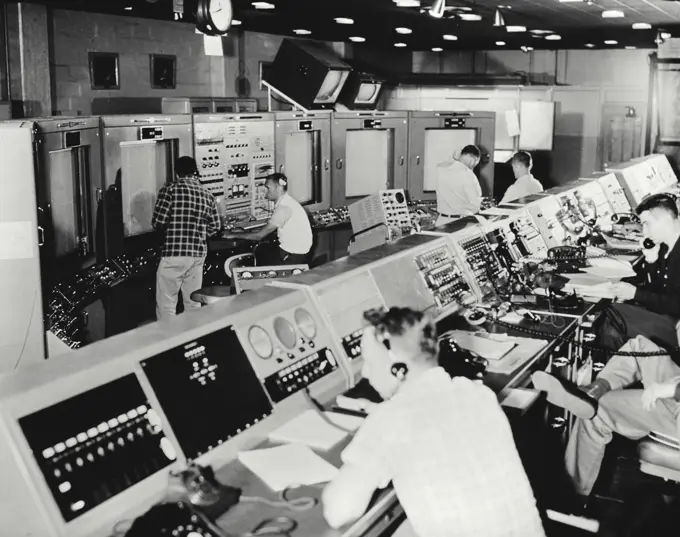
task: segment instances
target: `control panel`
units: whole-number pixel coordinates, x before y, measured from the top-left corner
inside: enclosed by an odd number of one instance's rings
[[[617,179],[615,174],[611,173],[605,173],[593,180],[598,183],[610,205],[614,213],[619,214],[629,214],[632,210],[623,188]]]
[[[317,211],[309,214],[313,227],[317,229],[328,228],[339,225],[349,223],[350,221],[348,208],[344,206]]]
[[[585,231],[586,227],[576,212],[571,211],[564,201],[555,196],[547,196],[526,206],[537,230],[543,238],[548,248],[574,243],[581,234]]]
[[[421,277],[433,295],[436,306],[439,310],[447,309],[451,306],[469,306],[475,302],[475,297],[460,268],[454,256],[451,245],[447,244],[442,244],[416,256],[414,260]]]
[[[250,351],[252,367],[274,403],[277,403],[307,387],[338,369],[339,365],[331,346],[332,341],[328,332],[319,315],[302,290],[296,290],[263,304],[261,309],[254,308],[248,312],[250,321],[239,325],[237,329],[241,342]]]
[[[471,280],[479,302],[493,302],[496,298],[496,280],[500,278],[507,278],[507,271],[503,268],[495,254],[489,240],[483,232],[476,233],[458,238],[455,243],[471,274]]]
[[[55,502],[65,522],[70,522],[171,464],[176,458],[175,449],[162,430],[160,418],[147,399],[136,376],[129,374],[20,418],[18,422]]]
[[[349,212],[352,229],[355,234],[376,226],[383,225],[387,228],[390,241],[396,240],[411,233],[413,229],[410,214],[403,189],[393,189],[389,190],[383,190],[362,199],[349,206]]]
[[[528,214],[523,210],[517,210],[508,220],[494,224],[487,233],[487,237],[498,259],[506,269],[511,270],[514,264],[525,258],[542,259],[547,258],[548,249],[543,239],[537,230]]]
[[[639,204],[647,195],[658,191],[664,188],[662,180],[658,175],[656,168],[650,164],[650,162],[644,159],[636,159],[634,160],[617,166],[609,170],[615,173],[626,194],[628,201],[633,207]]]
[[[310,270],[307,264],[301,265],[271,266],[245,267],[239,267],[232,269],[232,275],[236,293],[257,289],[273,281],[300,274],[305,271]]]
[[[260,116],[249,119],[238,116],[205,116],[197,115],[195,119],[194,127],[195,145],[194,149],[201,183],[223,201],[222,206],[227,222],[247,220],[252,217],[263,218],[269,216],[269,204],[264,194],[264,178],[274,171],[274,120],[262,120]]]

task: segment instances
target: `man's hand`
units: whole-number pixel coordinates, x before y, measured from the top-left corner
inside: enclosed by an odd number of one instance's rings
[[[611,285],[611,289],[614,300],[623,301],[628,300],[632,300],[635,296],[636,291],[636,287],[630,283],[622,282],[616,282]]]
[[[652,410],[654,407],[658,399],[667,399],[674,398],[677,385],[680,379],[676,378],[665,382],[652,384],[644,390],[641,397],[644,410]]]

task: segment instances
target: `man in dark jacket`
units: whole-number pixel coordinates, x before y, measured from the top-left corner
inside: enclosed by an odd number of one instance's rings
[[[645,336],[655,343],[665,348],[677,347],[675,326],[680,316],[680,232],[680,222],[678,208],[675,197],[669,194],[655,194],[643,200],[636,209],[643,226],[643,235],[655,243],[653,248],[643,250],[644,259],[636,267],[637,277],[613,285],[613,299],[617,301],[633,301],[630,303],[613,305],[605,316],[606,320],[600,333],[600,344],[612,350],[617,350],[628,340],[639,335]]]

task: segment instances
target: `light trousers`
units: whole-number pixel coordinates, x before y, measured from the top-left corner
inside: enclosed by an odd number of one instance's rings
[[[678,436],[677,418],[680,411],[680,403],[672,399],[660,399],[651,410],[645,410],[642,405],[642,389],[623,389],[636,382],[641,381],[644,387],[669,380],[680,375],[680,367],[673,362],[669,356],[635,357],[614,355],[609,361],[598,377],[608,381],[613,389],[600,398],[597,414],[591,420],[577,419],[569,439],[565,458],[567,470],[573,481],[578,493],[584,495],[590,494],[599,473],[606,446],[611,440],[614,432],[631,439],[640,439],[655,431],[674,437]],[[643,336],[638,336],[625,344],[620,351],[651,352],[661,350],[658,346]]]
[[[193,301],[190,297],[193,292],[201,288],[203,275],[203,268],[206,256],[196,257],[189,257],[179,256],[177,257],[162,257],[157,272],[156,295],[156,311],[158,320],[165,319],[176,315],[178,295],[181,289],[183,300],[184,310],[188,311],[201,308],[201,304]]]

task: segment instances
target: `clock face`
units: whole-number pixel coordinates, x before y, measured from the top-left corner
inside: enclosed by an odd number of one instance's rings
[[[225,32],[230,28],[233,16],[232,4],[231,0],[208,0],[209,7],[208,8],[212,24],[217,31],[221,33]]]

